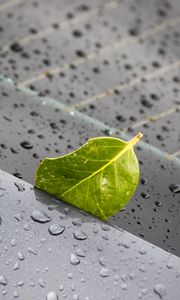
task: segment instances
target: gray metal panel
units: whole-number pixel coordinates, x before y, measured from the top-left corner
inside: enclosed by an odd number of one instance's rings
[[[0,245],[1,249],[0,264],[0,273],[1,299],[8,300],[17,298],[21,300],[43,299],[54,300],[60,299],[99,300],[126,300],[151,299],[178,300],[180,296],[179,282],[180,278],[180,259],[136,237],[125,231],[114,228],[62,202],[56,201],[48,195],[35,189],[30,185],[1,171],[0,176],[0,196],[1,207],[0,214],[2,221],[0,228]],[[40,211],[49,215],[50,222],[40,223],[33,221],[31,217],[35,210]],[[61,235],[51,235],[48,230],[53,223],[64,225],[65,229]],[[80,231],[82,240],[75,239],[74,235],[78,236]]]

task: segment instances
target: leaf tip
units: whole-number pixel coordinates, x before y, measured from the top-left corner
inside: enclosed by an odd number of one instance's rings
[[[142,139],[143,135],[141,132],[138,132],[136,136],[138,140]]]
[[[137,142],[139,142],[140,139],[142,139],[143,135],[141,132],[138,132],[135,137],[132,138],[129,142],[130,144],[134,146]]]

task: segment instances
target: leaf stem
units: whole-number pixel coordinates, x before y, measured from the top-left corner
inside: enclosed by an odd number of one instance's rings
[[[129,142],[133,147],[137,142],[139,142],[139,141],[143,136],[144,135],[140,132],[138,132],[135,137],[132,138]]]

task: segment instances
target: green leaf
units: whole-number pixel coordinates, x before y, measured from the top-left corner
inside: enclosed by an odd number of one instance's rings
[[[103,219],[107,219],[121,209],[125,207],[135,191],[139,177],[139,167],[137,158],[133,150],[134,146],[143,135],[139,132],[133,139],[128,142],[123,141],[119,139],[111,137],[99,137],[91,139],[78,149],[67,155],[55,158],[45,158],[40,164],[36,172],[35,181],[35,186],[75,206]]]

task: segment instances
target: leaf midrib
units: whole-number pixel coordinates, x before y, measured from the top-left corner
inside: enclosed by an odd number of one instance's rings
[[[132,147],[132,144],[131,143],[127,143],[127,144],[122,151],[121,151],[112,159],[106,164],[102,167],[93,173],[89,176],[82,180],[72,187],[62,194],[60,196],[62,197],[69,192],[75,188],[79,185],[87,180],[88,180],[97,174],[101,171],[105,169],[107,167],[117,159],[125,153],[128,149]]]

